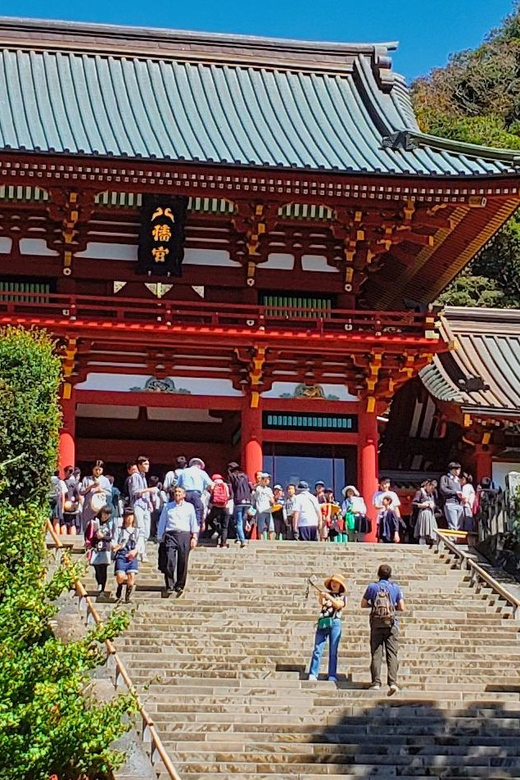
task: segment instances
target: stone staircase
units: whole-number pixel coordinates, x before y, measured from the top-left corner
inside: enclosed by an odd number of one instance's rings
[[[192,553],[188,586],[183,598],[161,598],[162,578],[152,562],[141,566],[134,619],[126,635],[117,640],[117,646],[183,780],[215,778],[301,780],[348,778],[520,778],[520,692],[518,628],[507,605],[486,588],[476,592],[465,572],[455,568],[449,557],[417,546],[392,546],[257,542],[244,549],[199,548]],[[401,618],[400,693],[388,699],[385,688],[369,692],[368,613],[359,608],[362,592],[382,562],[389,562],[404,592],[407,611]],[[314,572],[321,577],[338,570],[348,577],[348,598],[339,663],[339,683],[306,680],[318,607],[314,592],[306,597],[306,577]],[[155,548],[149,548],[150,559],[155,561]],[[167,775],[156,765],[161,780]]]

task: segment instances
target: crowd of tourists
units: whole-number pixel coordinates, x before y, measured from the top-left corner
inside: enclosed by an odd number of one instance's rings
[[[338,500],[322,480],[315,483],[312,491],[307,482],[271,486],[271,475],[259,470],[252,483],[236,461],[228,464],[226,475],[208,473],[202,459],[195,457],[188,462],[183,456],[177,457],[174,468],[166,473],[162,482],[157,477],[149,476],[150,462],[144,454],[127,465],[127,476],[120,490],[110,475],[104,474],[104,461],[95,461],[91,473],[82,477],[78,468],[68,465],[62,478],[55,474],[50,498],[52,523],[59,534],[83,535],[89,563],[95,571],[99,601],[107,601],[108,568],[113,564],[116,582],[115,601],[131,602],[140,561],[147,561],[147,540],[158,542],[158,567],[164,576],[164,595],[182,596],[186,582],[190,552],[202,537],[222,548],[229,548],[229,539],[244,548],[253,539],[325,542],[361,542],[372,529],[365,499],[353,484],[345,485]],[[386,477],[380,477],[378,489],[371,498],[377,540],[385,545],[414,540],[425,545],[433,542],[439,521],[452,530],[472,530],[482,491],[474,489],[471,476],[462,472],[460,464],[452,462],[439,481],[425,480],[413,497],[411,518],[402,518],[400,498]],[[371,689],[380,689],[383,652],[387,659],[389,695],[398,692],[398,612],[404,611],[403,595],[398,585],[391,580],[391,567],[384,563],[379,569],[377,581],[367,586],[360,607],[370,609]],[[337,681],[338,650],[341,637],[341,615],[346,605],[346,581],[339,573],[328,576],[318,594],[320,608],[308,678],[317,681],[324,645],[329,642],[328,680]]]
[[[78,468],[68,465],[62,478],[57,473],[52,480],[51,513],[56,532],[64,534],[83,534],[90,564],[95,568],[100,600],[104,598],[109,564],[114,561],[117,584],[117,598],[121,599],[124,584],[126,601],[131,601],[139,561],[147,561],[146,541],[159,542],[159,569],[164,575],[166,593],[182,594],[186,581],[189,552],[202,538],[222,548],[229,547],[229,538],[242,547],[254,539],[335,542],[361,542],[372,529],[366,497],[361,496],[355,485],[346,485],[337,500],[333,490],[322,481],[317,481],[312,488],[304,481],[286,485],[272,484],[269,473],[258,471],[252,483],[237,462],[228,463],[227,474],[209,474],[202,459],[195,457],[188,461],[181,455],[161,482],[157,476],[149,476],[150,462],[144,454],[127,466],[127,477],[119,490],[113,477],[104,473],[104,461],[95,461],[90,474],[82,476]],[[447,473],[438,481],[424,481],[414,496],[412,518],[402,518],[400,499],[387,478],[380,477],[378,490],[369,499],[376,518],[376,537],[379,542],[389,544],[415,540],[421,544],[433,543],[439,519],[443,516],[450,529],[472,530],[477,499],[470,475],[461,472],[460,464],[450,462]]]

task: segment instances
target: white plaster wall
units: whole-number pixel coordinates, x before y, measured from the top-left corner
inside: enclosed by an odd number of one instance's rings
[[[272,387],[269,391],[262,393],[262,397],[269,398],[279,398],[288,393],[289,393],[292,397],[296,388],[299,383],[281,382],[274,382]],[[339,400],[344,401],[357,402],[359,399],[355,396],[350,394],[345,386],[340,384],[321,384],[325,394],[325,396],[332,395],[336,396]]]
[[[88,242],[87,247],[84,251],[76,254],[75,257],[79,258],[98,259],[104,259],[130,261],[137,261],[138,251],[137,245],[102,242]]]
[[[129,392],[131,388],[144,388],[146,381],[152,377],[144,375],[98,373],[89,373],[85,382],[76,385],[79,390],[93,390],[108,391]],[[212,379],[177,377],[170,377],[174,382],[177,390],[189,390],[191,395],[236,396],[241,397],[242,393],[234,388],[230,379]]]
[[[215,267],[240,267],[240,263],[231,259],[229,252],[226,250],[204,249],[197,249],[189,248],[185,250],[183,264],[190,265],[201,265]]]
[[[302,255],[301,262],[303,271],[333,273],[339,273],[339,269],[329,264],[326,255],[309,255]]]
[[[19,243],[21,254],[27,254],[41,256],[58,256],[59,252],[51,249],[47,246],[47,242],[43,239],[39,238],[22,238]]]
[[[294,255],[283,253],[271,253],[265,261],[257,264],[257,267],[267,270],[293,270],[295,262],[295,258]]]
[[[8,253],[11,251],[12,247],[12,239],[8,237],[0,237],[0,253],[5,254],[3,253]]]
[[[492,462],[492,480],[503,488],[507,487],[505,477],[510,472],[520,472],[520,462],[510,461],[512,462]]]

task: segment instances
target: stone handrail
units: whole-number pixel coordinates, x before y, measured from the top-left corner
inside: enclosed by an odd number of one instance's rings
[[[520,600],[511,593],[505,588],[481,566],[475,561],[449,537],[443,533],[441,529],[436,531],[437,541],[437,550],[440,551],[445,548],[458,557],[461,568],[470,569],[472,581],[475,585],[480,582],[485,582],[496,593],[513,607],[513,615],[514,619],[520,619]]]
[[[164,746],[158,733],[155,728],[153,720],[143,705],[127,671],[111,640],[105,640],[107,654],[113,662],[115,671],[114,684],[117,689],[119,677],[122,679],[127,689],[135,696],[142,721],[142,729],[141,736],[143,743],[148,740],[150,744],[149,751],[150,759],[153,764],[158,754],[171,780],[181,780]],[[89,616],[98,626],[102,624],[101,618],[86,590],[79,579],[74,579],[75,590],[79,600],[79,604],[85,603],[88,621]],[[56,533],[50,521],[47,521],[47,530],[53,541],[55,549],[61,552],[65,547]],[[70,566],[70,561],[67,555],[62,557],[65,566]]]

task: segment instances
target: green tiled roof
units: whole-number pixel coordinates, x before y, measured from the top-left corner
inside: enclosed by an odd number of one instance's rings
[[[387,54],[393,45],[326,44],[76,24],[0,19],[0,150],[7,150],[208,163],[272,168],[457,177],[510,174],[520,169],[520,159],[516,154],[437,139],[419,132],[403,78],[390,72]]]
[[[435,356],[431,364],[423,369],[419,374],[427,390],[437,399],[459,403],[465,411],[477,413],[520,416],[520,310],[506,309],[486,309],[467,307],[447,307],[441,318],[441,334],[444,340],[452,344],[451,359],[447,360],[440,354]],[[470,393],[464,388],[465,380],[482,379],[481,387]]]

